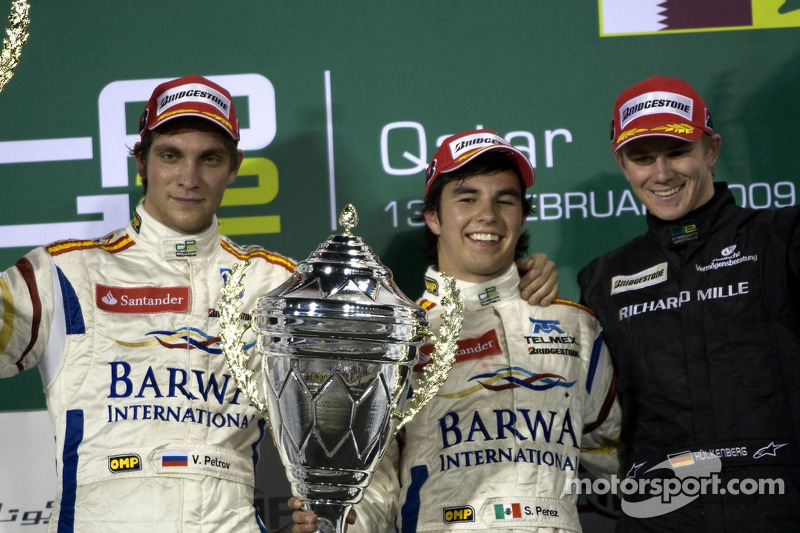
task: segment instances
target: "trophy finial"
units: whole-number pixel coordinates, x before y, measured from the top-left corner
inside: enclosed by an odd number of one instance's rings
[[[339,225],[344,226],[345,230],[343,235],[348,236],[352,235],[350,230],[358,225],[359,219],[358,214],[354,206],[348,203],[343,209],[338,219]]]

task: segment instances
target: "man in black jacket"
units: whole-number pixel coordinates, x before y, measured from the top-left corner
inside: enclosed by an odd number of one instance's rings
[[[635,195],[647,207],[647,233],[589,263],[579,274],[582,302],[598,314],[618,372],[618,389],[623,409],[623,440],[627,446],[626,485],[618,531],[797,531],[797,513],[800,508],[800,461],[798,451],[800,422],[800,208],[758,210],[739,208],[725,183],[712,183],[721,143],[703,99],[687,82],[656,76],[630,87],[617,98],[612,121],[612,150]]]

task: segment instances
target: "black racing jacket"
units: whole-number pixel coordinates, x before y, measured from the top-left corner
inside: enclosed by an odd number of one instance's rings
[[[618,374],[618,390],[623,410],[622,438],[628,450],[624,472],[632,479],[681,477],[679,468],[716,456],[721,464],[721,488],[729,490],[700,494],[668,513],[636,519],[621,511],[618,531],[701,531],[798,530],[800,472],[798,442],[800,431],[800,207],[769,210],[739,208],[725,183],[716,183],[714,198],[679,221],[667,222],[647,214],[648,232],[595,260],[581,270],[578,277],[582,302],[599,316]],[[785,494],[732,494],[729,480],[782,478]],[[650,498],[639,493],[629,496],[632,501]]]

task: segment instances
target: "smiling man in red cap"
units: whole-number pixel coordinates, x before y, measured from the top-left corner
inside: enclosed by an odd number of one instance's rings
[[[8,377],[38,365],[45,387],[49,412],[54,424],[59,484],[48,531],[77,531],[83,533],[186,533],[202,531],[247,533],[266,532],[254,503],[255,470],[266,425],[260,414],[243,398],[228,373],[218,342],[219,315],[215,308],[226,277],[234,264],[249,260],[242,309],[251,309],[258,296],[282,284],[294,269],[294,261],[256,246],[242,247],[220,234],[216,214],[226,187],[234,183],[244,154],[238,149],[239,125],[232,95],[225,88],[202,76],[185,76],[156,86],[140,119],[140,139],[132,150],[143,184],[144,200],[136,208],[130,225],[97,239],[63,241],[34,249],[0,276],[0,377]],[[543,275],[528,288],[535,299],[558,289],[555,277],[547,272],[546,259],[530,270]]]
[[[772,211],[739,208],[725,183],[713,181],[721,143],[703,98],[684,80],[655,76],[632,86],[617,97],[612,118],[611,139],[613,153],[632,190],[647,209],[647,233],[590,263],[579,274],[582,302],[598,314],[618,372],[618,387],[623,408],[623,440],[627,450],[627,478],[643,487],[673,483],[673,494],[643,490],[624,496],[618,531],[787,531],[797,529],[797,510],[800,505],[800,356],[800,208],[790,207]],[[739,483],[774,480],[776,484],[758,486],[758,491],[739,491]],[[716,487],[699,494],[688,481],[699,479]]]
[[[427,255],[434,264],[427,269],[424,295],[419,302],[434,327],[440,322],[442,273],[455,277],[465,313],[455,364],[438,393],[404,429],[385,456],[362,502],[355,506],[355,520],[348,532],[377,533],[387,531],[415,532],[475,531],[552,532],[581,531],[576,504],[577,494],[569,492],[570,483],[577,479],[579,462],[586,461],[599,473],[614,474],[617,463],[613,451],[619,435],[621,415],[615,399],[614,373],[597,320],[583,306],[558,298],[549,307],[532,306],[518,296],[519,275],[514,260],[524,254],[528,240],[523,227],[531,206],[525,190],[534,183],[534,171],[527,156],[490,130],[466,131],[443,140],[426,171],[426,192],[422,210],[426,226]],[[296,511],[294,533],[314,531],[314,516],[307,512]],[[429,360],[422,360],[413,371],[419,377]],[[596,452],[581,455],[582,448]]]
[[[54,424],[59,484],[48,531],[114,533],[266,532],[254,503],[255,471],[259,444],[265,433],[263,418],[240,394],[228,373],[218,343],[218,313],[214,310],[227,273],[235,263],[250,260],[242,309],[251,309],[257,297],[287,279],[295,266],[291,260],[258,247],[241,247],[219,233],[216,213],[226,187],[235,181],[243,155],[237,148],[239,130],[233,98],[226,89],[201,76],[188,76],[163,83],[155,89],[141,117],[141,141],[132,149],[144,184],[144,201],[137,206],[130,225],[95,240],[69,240],[34,249],[0,276],[0,376],[6,377],[38,365],[45,387],[49,412]]]

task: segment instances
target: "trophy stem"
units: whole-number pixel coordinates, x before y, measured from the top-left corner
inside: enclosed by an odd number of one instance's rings
[[[352,506],[351,504],[344,504],[331,501],[330,502],[322,501],[305,501],[305,509],[313,512],[317,517],[317,528],[316,533],[343,533],[345,528],[346,518]]]

